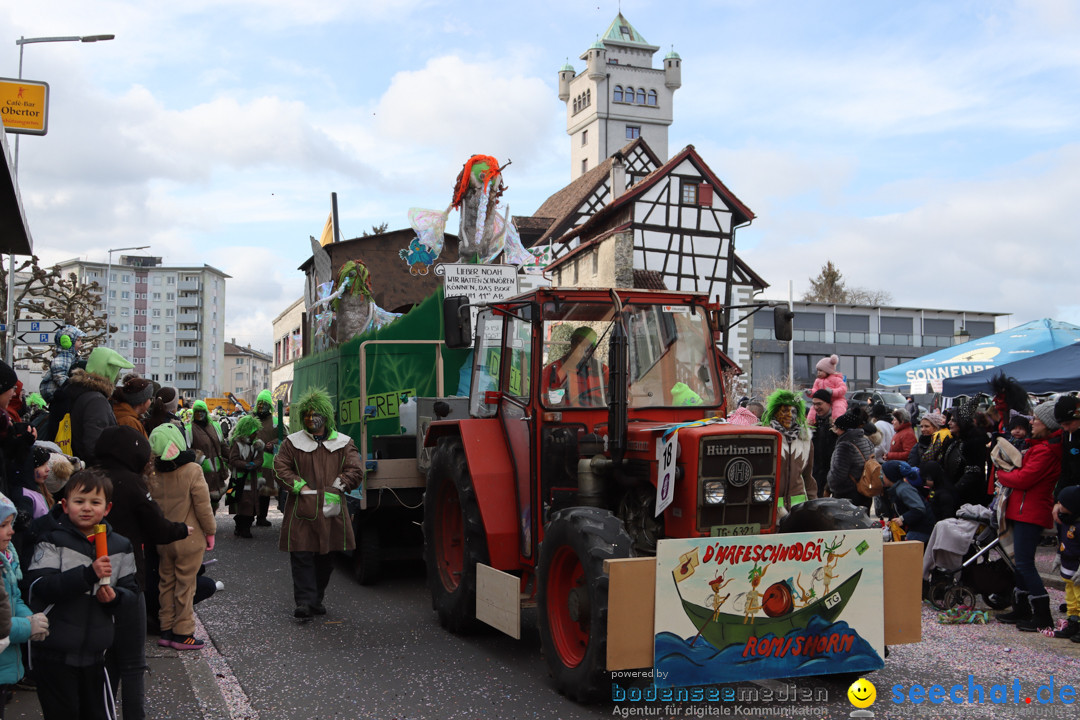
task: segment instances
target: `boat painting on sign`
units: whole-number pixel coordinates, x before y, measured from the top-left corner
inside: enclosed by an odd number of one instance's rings
[[[655,678],[657,686],[685,686],[838,673],[860,673],[883,668],[884,638],[882,603],[882,538],[879,530],[851,530],[740,537],[661,540],[658,544],[654,649]]]

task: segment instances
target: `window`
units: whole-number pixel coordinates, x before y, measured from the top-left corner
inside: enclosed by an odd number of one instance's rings
[[[640,138],[641,130],[640,126],[632,126],[628,125],[626,128],[626,139],[630,140]]]
[[[581,145],[584,146],[588,144],[588,129],[582,131],[581,136]]]
[[[156,274],[153,278],[153,285],[158,286],[162,285],[162,281],[161,276],[157,275]]]
[[[128,324],[121,324],[120,329],[121,332],[129,332],[130,330],[130,325]]]
[[[172,382],[173,380],[173,375],[171,374],[165,374],[164,377],[164,382]]]
[[[159,375],[157,374],[152,374],[151,376],[151,380],[155,382],[159,382]]]
[[[951,319],[923,319],[923,345],[930,347],[948,347],[953,344],[954,328],[954,321]]]
[[[697,205],[698,201],[698,184],[691,182],[683,181],[681,188],[681,204],[688,205]]]
[[[121,299],[130,299],[132,294],[128,291],[122,291],[121,294]]]
[[[583,159],[581,162],[581,170],[582,174],[586,174],[588,167],[588,163],[587,159]]]
[[[113,290],[109,290],[109,296],[111,299],[115,299],[117,295],[117,291]]]
[[[159,292],[154,292],[152,295],[152,299],[155,301],[160,301],[163,295]]]
[[[880,322],[879,345],[911,345],[913,332],[913,318],[907,317],[896,317],[882,316]]]
[[[245,377],[245,373],[241,371],[242,372],[236,372],[235,375],[235,379],[238,381],[243,381]]]
[[[172,334],[174,331],[174,326],[172,325],[166,325],[165,328],[165,332],[168,334]]]
[[[642,105],[646,104],[646,91],[640,87],[637,91],[637,103]]]
[[[121,282],[125,284],[129,284],[131,281],[131,276],[128,274],[122,274],[121,277]]]
[[[166,296],[166,300],[169,301],[175,301],[175,293],[167,293]]]
[[[836,327],[835,342],[842,343],[867,344],[869,340],[869,316],[864,315],[836,314]]]
[[[647,98],[647,104],[650,106],[657,106],[657,102],[658,98],[656,90],[649,90]]]
[[[167,357],[166,359],[165,357],[165,366],[168,367],[173,367],[175,364],[175,358],[171,357]]]
[[[626,87],[624,95],[624,101],[630,103],[634,102],[635,93],[634,88],[630,87]]]
[[[155,324],[153,325],[152,326],[152,332],[156,332],[154,333],[160,332],[160,325]]]
[[[117,275],[114,271],[114,273],[110,273],[110,282],[116,282],[117,280]]]
[[[130,313],[130,311],[128,307],[122,307],[121,309],[121,313],[120,313],[122,317],[128,317]]]
[[[243,365],[243,359],[242,357],[238,357],[237,359],[236,357],[236,365]]]
[[[166,282],[169,286],[175,284],[176,280],[175,276],[168,276]],[[171,376],[167,376],[167,378],[169,377]]]
[[[793,321],[793,341],[826,342],[825,323],[825,313],[801,312],[796,311]]]
[[[121,340],[118,344],[121,349],[127,349],[129,346],[129,341],[127,340]]]
[[[160,341],[152,341],[151,349],[154,350],[159,350],[160,348]]]
[[[628,25],[620,25],[620,33],[624,40],[633,41],[633,34]]]
[[[175,312],[176,311],[172,308],[167,308],[165,311],[165,316],[168,317],[173,317]]]
[[[979,338],[994,334],[995,330],[995,325],[993,321],[966,321],[963,327],[972,338]]]
[[[616,85],[614,89],[613,96],[613,102],[623,102],[623,89],[621,85]]]

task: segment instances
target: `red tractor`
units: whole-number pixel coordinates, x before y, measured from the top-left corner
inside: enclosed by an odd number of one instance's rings
[[[579,701],[600,700],[611,686],[606,666],[608,583],[604,560],[655,554],[658,539],[775,532],[780,435],[772,429],[722,423],[725,401],[715,348],[721,309],[699,294],[658,291],[548,288],[480,307],[476,320],[469,418],[432,422],[424,442],[434,450],[426,485],[424,527],[428,583],[441,625],[458,634],[476,625],[478,567],[484,565],[516,576],[522,606],[537,606],[543,651],[558,690]],[[444,311],[448,347],[463,347],[473,335],[464,298],[447,298]]]

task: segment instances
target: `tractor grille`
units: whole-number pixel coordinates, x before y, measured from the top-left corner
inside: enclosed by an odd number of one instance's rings
[[[715,526],[752,524],[757,523],[764,529],[771,526],[775,504],[775,478],[778,447],[775,437],[725,435],[702,438],[700,446],[698,476],[698,531],[707,532]],[[719,480],[725,484],[725,503],[707,506],[704,501],[704,482]],[[766,477],[773,482],[774,494],[770,502],[752,502],[753,481]]]

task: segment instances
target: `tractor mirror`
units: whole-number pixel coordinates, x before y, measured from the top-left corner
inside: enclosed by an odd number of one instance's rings
[[[778,306],[774,308],[774,329],[775,339],[781,341],[791,341],[793,333],[792,333],[794,313],[785,306]]]
[[[471,317],[468,298],[464,296],[446,297],[443,304],[444,339],[447,347],[451,349],[458,349],[470,347],[472,343]]]

